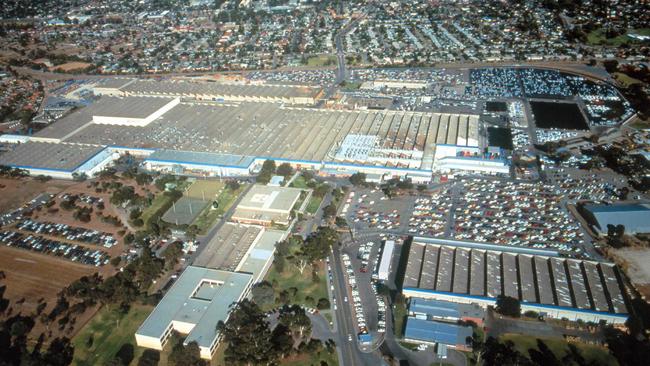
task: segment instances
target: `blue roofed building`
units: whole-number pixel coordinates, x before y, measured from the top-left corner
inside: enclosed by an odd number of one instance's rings
[[[467,337],[471,337],[473,333],[472,327],[466,326],[462,326],[455,324],[415,318],[417,317],[408,316],[404,337],[406,341],[423,344],[428,344],[432,345],[439,344],[458,349],[467,350],[471,347],[467,343]]]
[[[476,304],[471,304],[457,303],[439,300],[413,297],[410,301],[409,308],[409,315],[420,318],[431,320],[447,322],[471,321],[480,326],[483,322],[485,310]]]
[[[581,212],[593,229],[601,235],[607,235],[608,225],[624,225],[626,234],[650,233],[650,204],[644,203],[632,203],[630,204],[618,204],[610,205],[586,204],[582,207]]]

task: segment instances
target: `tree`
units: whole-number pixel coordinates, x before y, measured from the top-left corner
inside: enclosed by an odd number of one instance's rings
[[[323,214],[324,218],[330,218],[335,217],[337,212],[337,208],[335,204],[334,206],[334,203],[330,203],[330,204],[324,207],[323,210]]]
[[[355,186],[365,186],[366,184],[366,175],[363,173],[356,173],[352,175],[351,175],[349,179],[350,183]]]
[[[498,295],[496,302],[496,312],[502,315],[513,317],[520,317],[521,313],[521,308],[519,300],[515,298],[503,295]]]
[[[292,332],[297,333],[300,339],[304,339],[305,333],[311,333],[311,321],[302,307],[298,305],[285,305],[280,309],[279,320],[280,323],[288,327]]]
[[[278,166],[276,170],[276,174],[282,176],[286,179],[285,180],[290,178],[293,175],[294,171],[292,167],[289,163],[283,163]]]
[[[227,347],[224,353],[226,364],[248,365],[269,364],[277,360],[278,355],[275,351],[276,347],[273,342],[273,338],[264,314],[261,311],[257,304],[245,298],[244,300],[235,305],[226,323],[220,322],[217,326],[217,330],[223,335],[223,339]]]
[[[168,364],[171,366],[203,366],[208,363],[200,358],[200,350],[196,342],[191,342],[186,346],[183,345],[182,341],[180,341],[174,345],[170,354],[168,358]]]
[[[160,352],[152,349],[145,349],[138,361],[137,366],[157,366],[160,360]]]
[[[314,188],[313,193],[314,196],[319,197],[323,197],[326,195],[330,188],[328,184],[324,183],[322,184],[320,184]]]
[[[232,191],[235,191],[239,189],[240,187],[240,183],[236,180],[228,180],[226,183],[226,187]]]
[[[179,240],[168,245],[163,254],[165,261],[165,267],[169,270],[173,268],[178,262],[178,261],[183,254],[183,244]]]
[[[272,285],[267,281],[263,281],[253,286],[251,290],[252,296],[253,301],[260,306],[264,306],[273,304],[275,300],[275,293]]]

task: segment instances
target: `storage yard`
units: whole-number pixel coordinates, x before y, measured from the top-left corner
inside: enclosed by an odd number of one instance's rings
[[[403,285],[404,295],[467,303],[476,302],[484,306],[491,305],[500,294],[522,300],[522,308],[540,311],[552,317],[566,317],[572,320],[578,319],[595,321],[604,320],[608,322],[621,323],[627,319],[627,310],[624,287],[620,275],[613,264],[563,258],[555,256],[550,252],[521,249],[517,251],[500,251],[498,247],[469,243],[440,241],[415,238],[409,250]]]

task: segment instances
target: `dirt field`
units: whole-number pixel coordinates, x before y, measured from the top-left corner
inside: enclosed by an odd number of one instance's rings
[[[4,213],[18,208],[41,193],[49,193],[56,194],[67,188],[79,183],[61,180],[53,180],[43,183],[30,178],[16,179],[12,179],[0,178],[0,213]]]
[[[50,70],[62,70],[63,72],[67,72],[75,70],[82,70],[92,65],[90,63],[80,62],[70,62],[56,66],[51,67]]]
[[[618,262],[621,264],[631,281],[646,298],[650,298],[650,266],[647,265],[650,263],[650,249],[621,249],[610,252],[619,258]]]
[[[7,286],[5,297],[15,301],[25,298],[25,301],[20,308],[26,312],[34,311],[40,297],[44,298],[48,305],[53,304],[59,291],[73,281],[83,276],[96,272],[96,268],[55,258],[54,257],[30,252],[25,250],[3,246],[0,246],[0,267],[7,277],[1,282]]]

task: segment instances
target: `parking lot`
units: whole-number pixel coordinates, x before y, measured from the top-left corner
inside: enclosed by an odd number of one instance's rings
[[[117,240],[110,234],[94,230],[77,227],[72,227],[66,224],[47,222],[38,222],[30,220],[26,220],[17,224],[17,229],[34,233],[58,237],[73,241],[96,245],[110,248],[117,244]]]
[[[27,235],[14,231],[0,231],[0,243],[9,246],[45,254],[66,259],[70,261],[97,267],[102,266],[108,263],[110,258],[107,253],[101,250],[92,250],[80,245],[67,243],[55,240],[48,239],[38,235]]]
[[[405,230],[408,219],[412,211],[415,197],[405,195],[396,197],[392,199],[388,199],[380,189],[361,189],[356,191],[352,191],[348,194],[341,210],[341,214],[347,219],[351,227],[356,230],[380,230],[390,232],[401,232]]]

